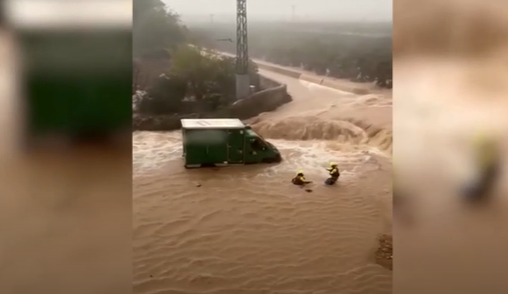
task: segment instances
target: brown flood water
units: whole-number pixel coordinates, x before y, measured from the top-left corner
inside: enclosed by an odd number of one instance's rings
[[[508,270],[505,254],[508,243],[507,225],[508,221],[508,176],[507,172],[508,120],[506,116],[508,101],[506,97],[508,72],[501,62],[490,60],[453,61],[433,58],[423,58],[395,63],[395,81],[397,85],[394,112],[396,140],[394,146],[398,182],[403,182],[408,192],[408,212],[413,216],[413,224],[409,226],[396,220],[394,227],[397,264],[394,269],[394,291],[405,293],[505,293],[508,282],[503,274]],[[490,200],[482,205],[468,204],[459,193],[476,175],[478,169],[474,160],[474,139],[481,132],[502,141],[503,167],[501,177]]]
[[[214,293],[218,294],[269,293],[377,293],[392,293],[392,272],[375,263],[374,253],[378,245],[377,240],[378,234],[391,233],[391,93],[387,91],[361,96],[322,87],[262,70],[262,74],[287,84],[294,101],[271,113],[265,113],[252,120],[253,128],[279,148],[285,160],[281,164],[211,169],[185,170],[181,158],[181,137],[179,132],[137,132],[133,134],[134,278],[134,292],[140,294],[163,293]],[[327,175],[325,169],[330,161],[337,162],[342,173],[338,186],[328,187],[322,184]],[[308,179],[315,181],[311,194],[290,184],[291,178],[298,169],[303,169]]]
[[[507,117],[508,101],[508,53],[508,17],[507,1],[490,1],[486,2],[453,0],[439,1],[394,1],[394,21],[393,44],[395,93],[394,98],[395,167],[398,183],[404,184],[408,192],[408,213],[413,216],[412,226],[394,219],[396,258],[393,292],[418,294],[479,293],[505,294],[508,288],[506,251],[508,245],[508,175],[506,168],[508,164],[508,121]],[[502,174],[488,202],[469,204],[460,193],[464,186],[477,176],[479,169],[475,159],[474,140],[480,132],[500,141]]]
[[[21,117],[17,112],[20,100],[13,85],[15,80],[13,71],[17,69],[14,65],[12,45],[6,35],[0,30],[0,128],[0,293],[67,293],[84,294],[129,293],[132,288],[132,263],[130,257],[132,252],[131,207],[132,202],[130,149],[128,144],[120,153],[115,147],[107,150],[90,146],[70,150],[66,148],[28,154],[20,152],[17,142],[20,134],[17,128]]]

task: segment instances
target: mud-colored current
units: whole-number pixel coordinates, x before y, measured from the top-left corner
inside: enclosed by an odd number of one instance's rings
[[[404,183],[408,201],[407,209],[412,218],[412,225],[395,220],[395,242],[397,263],[394,269],[394,291],[405,293],[505,293],[508,283],[502,273],[508,270],[505,254],[508,243],[507,225],[508,219],[508,180],[506,151],[508,144],[508,121],[506,117],[508,87],[506,83],[508,72],[498,59],[457,61],[432,58],[422,58],[409,61],[402,61],[395,64],[395,82],[398,86],[396,90],[394,116],[394,131],[396,135],[394,147],[394,159],[399,183]],[[487,136],[499,142],[502,153],[500,177],[487,202],[474,204],[466,201],[461,191],[476,178],[480,170],[475,160],[475,141],[478,135]]]
[[[287,84],[294,101],[271,113],[265,113],[250,121],[254,129],[280,149],[285,160],[280,164],[191,170],[183,168],[180,132],[135,132],[133,138],[134,192],[134,293],[215,293],[219,294],[270,293],[391,293],[392,272],[375,263],[374,253],[377,248],[377,235],[391,232],[391,98],[389,92],[359,96],[327,88],[262,70],[264,75]],[[321,184],[327,176],[326,168],[330,161],[338,162],[342,174],[338,185],[330,187]],[[291,185],[290,178],[301,168],[308,179],[315,181],[311,193]]]

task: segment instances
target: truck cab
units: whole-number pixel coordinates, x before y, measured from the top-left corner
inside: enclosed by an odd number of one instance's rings
[[[281,157],[280,153],[276,147],[252,130],[250,126],[246,126],[245,132],[246,148],[246,155],[245,160],[247,164],[252,163],[264,162],[268,163],[281,161]]]
[[[238,119],[181,119],[182,131],[183,156],[185,163],[185,167],[218,166],[233,164],[277,163],[282,160],[279,150],[272,144],[259,135],[249,126],[245,125]]]

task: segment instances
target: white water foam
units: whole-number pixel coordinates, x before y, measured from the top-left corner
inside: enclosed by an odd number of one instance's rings
[[[341,179],[346,180],[350,180],[356,177],[360,171],[364,171],[378,168],[374,156],[383,154],[382,152],[373,148],[358,148],[352,149],[345,148],[342,150],[335,144],[331,146],[328,141],[302,141],[270,140],[280,151],[284,159],[280,164],[272,165],[267,165],[267,167],[259,170],[259,176],[272,176],[275,174],[292,174],[299,170],[304,170],[307,175],[321,177],[326,176],[326,169],[331,161],[337,163],[341,171]],[[136,132],[133,137],[134,147],[133,159],[134,171],[135,176],[151,171],[159,169],[173,161],[181,160],[182,152],[181,134],[177,132]]]

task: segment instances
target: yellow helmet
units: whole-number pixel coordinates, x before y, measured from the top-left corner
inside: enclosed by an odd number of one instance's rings
[[[473,143],[475,148],[481,148],[479,149],[488,148],[494,148],[496,145],[495,138],[489,134],[485,132],[480,132],[474,137],[474,141]]]
[[[330,165],[330,167],[335,167],[338,165],[334,162],[331,162]]]
[[[299,170],[297,173],[298,176],[303,176],[303,174],[304,174],[302,170]]]

